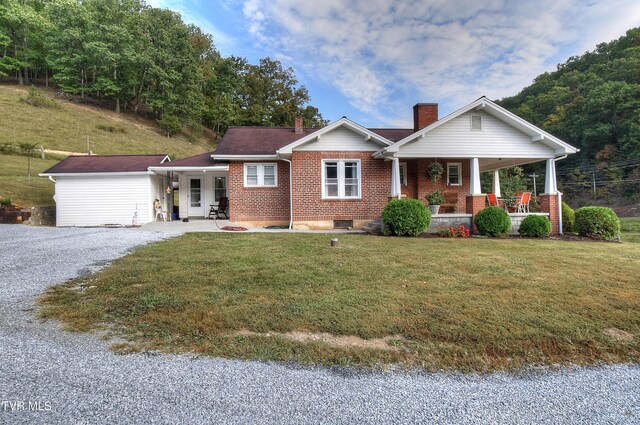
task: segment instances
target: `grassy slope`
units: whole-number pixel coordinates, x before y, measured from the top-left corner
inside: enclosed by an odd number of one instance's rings
[[[193,144],[185,137],[167,138],[161,134],[153,122],[126,114],[117,114],[111,111],[94,107],[67,102],[61,102],[60,108],[35,108],[21,101],[21,97],[26,97],[27,89],[11,85],[0,85],[0,116],[2,116],[2,127],[0,133],[0,144],[11,144],[16,145],[22,142],[31,142],[48,149],[75,152],[86,152],[88,139],[91,150],[97,154],[119,154],[164,153],[172,154],[179,158],[213,150],[215,145],[205,137]],[[44,178],[37,177],[37,172],[43,171],[57,161],[33,160],[34,171],[31,181],[26,180],[26,158],[18,156],[0,156],[0,197],[8,196],[21,206],[53,205],[53,184]],[[117,130],[112,132],[99,129],[98,125]],[[42,89],[50,97],[53,92]]]
[[[635,218],[626,217],[620,218],[621,226],[621,239],[626,242],[640,243],[640,218]]]
[[[31,180],[27,176],[27,157],[14,155],[0,155],[0,197],[8,197],[12,199],[14,204],[25,207],[54,205],[53,197],[54,191],[54,184],[46,178],[38,177],[38,173],[43,171],[55,164],[57,160],[48,159],[44,160],[37,158],[31,158]]]
[[[637,281],[640,244],[520,240],[390,238],[341,234],[339,248],[329,248],[329,235],[257,234],[192,234],[145,247],[96,275],[52,289],[45,297],[44,316],[62,320],[74,330],[93,329],[106,322],[132,340],[139,347],[196,352],[209,355],[332,364],[372,364],[402,362],[432,369],[446,368],[479,370],[508,369],[530,364],[538,364],[640,361],[640,287]],[[320,342],[303,344],[272,336],[228,335],[239,330],[286,332],[295,330],[357,336],[368,339],[399,335],[406,340],[396,342],[402,351],[390,351],[332,347]],[[602,332],[613,327],[635,335],[633,341],[618,341]],[[77,290],[77,285],[89,287],[83,291]]]

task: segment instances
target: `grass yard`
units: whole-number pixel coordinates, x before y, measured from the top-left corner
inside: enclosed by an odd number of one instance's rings
[[[54,196],[54,184],[46,178],[40,177],[38,175],[58,162],[58,160],[31,158],[31,180],[27,176],[27,164],[28,158],[24,156],[14,155],[0,155],[0,197],[8,197],[12,199],[14,204],[25,207],[54,205],[53,194]]]
[[[626,242],[640,243],[640,217],[624,217],[620,218],[621,226],[621,239]]]
[[[433,370],[450,369],[482,371],[512,369],[535,364],[614,362],[640,362],[640,244],[522,240],[393,238],[358,235],[339,235],[339,248],[329,247],[330,235],[308,234],[189,234],[141,248],[94,276],[84,277],[51,289],[41,298],[42,317],[61,320],[71,330],[107,329],[112,335],[125,337],[130,343],[113,346],[122,351],[157,349],[167,352],[192,352],[215,356],[309,363],[370,366],[397,363]],[[354,344],[337,344],[322,333],[350,337]],[[385,338],[379,345],[369,347],[359,339]],[[294,330],[304,335],[294,339]]]

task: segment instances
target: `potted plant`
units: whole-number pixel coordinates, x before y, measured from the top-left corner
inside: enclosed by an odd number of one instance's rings
[[[514,193],[509,191],[506,191],[503,196],[503,201],[509,212],[514,212],[515,210],[516,201],[516,197]]]
[[[429,204],[428,206],[432,214],[438,214],[439,209],[441,204],[444,204],[446,201],[442,194],[443,190],[439,189],[425,196]]]
[[[442,176],[444,171],[444,167],[438,162],[436,161],[429,164],[428,171],[428,175],[429,179],[433,182],[436,182],[441,179]]]

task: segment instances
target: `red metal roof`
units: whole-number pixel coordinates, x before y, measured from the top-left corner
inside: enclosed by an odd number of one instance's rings
[[[148,170],[148,167],[161,165],[162,161],[168,155],[164,154],[156,154],[152,155],[101,155],[79,156],[71,156],[66,158],[44,172],[43,174],[85,173],[133,172],[143,172]]]

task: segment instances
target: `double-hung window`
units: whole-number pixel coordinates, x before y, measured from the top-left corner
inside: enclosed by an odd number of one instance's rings
[[[244,163],[244,187],[277,187],[277,164],[273,163]]]
[[[323,198],[330,199],[359,199],[361,196],[361,169],[359,160],[332,160],[322,160],[322,189]]]
[[[453,186],[457,186],[462,185],[461,167],[461,163],[447,163],[447,173],[448,185]]]

